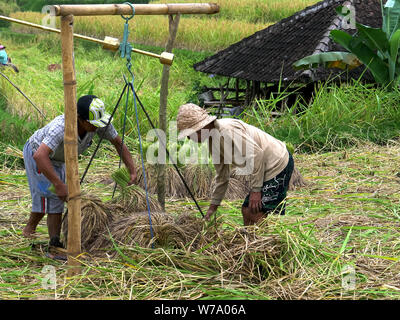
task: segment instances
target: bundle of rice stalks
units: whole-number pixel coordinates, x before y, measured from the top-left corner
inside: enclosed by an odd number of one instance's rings
[[[181,220],[180,224],[176,223],[174,219],[170,214],[158,212],[151,212],[151,227],[149,217],[147,212],[140,212],[122,218],[115,221],[110,227],[110,234],[105,234],[99,237],[92,246],[90,250],[94,250],[113,247],[110,235],[117,244],[121,244],[132,247],[138,246],[148,248],[154,245],[155,247],[178,248],[183,247],[186,243],[190,242],[195,235],[196,229],[189,227],[193,225],[193,220],[185,226]],[[151,236],[151,229],[153,233],[153,239]]]
[[[185,197],[187,193],[186,188],[183,182],[175,168],[172,166],[168,166],[167,165],[165,174],[166,176],[165,182],[166,184],[165,189],[166,187],[166,194],[168,197],[175,198],[183,198]],[[157,177],[157,173],[155,173],[154,178],[155,184],[154,182],[154,187],[156,190],[157,186],[157,182],[156,184]]]
[[[166,196],[173,198],[181,198],[185,197],[184,192],[185,194],[185,187],[174,167],[167,165],[165,169],[165,180]],[[148,190],[155,195],[157,192],[157,165],[147,165],[145,169],[146,170],[146,174]],[[144,188],[144,183],[143,174],[141,170],[138,174],[139,187]]]
[[[215,184],[215,173],[211,165],[195,165],[191,164],[181,168],[181,173],[194,196],[197,198],[210,198]],[[173,166],[168,165],[166,168],[166,177],[165,181],[166,187],[166,196],[172,198],[188,198],[190,195],[183,182],[176,170]],[[249,192],[249,184],[245,177],[239,179],[234,176],[230,179],[226,195],[228,200],[244,199]],[[153,193],[157,193],[157,171],[156,166],[149,166],[147,169],[146,174],[149,190]],[[142,174],[138,174],[138,178],[142,187],[143,187],[143,183]]]
[[[202,233],[204,230],[205,225],[203,220],[194,214],[192,213],[182,213],[175,218],[175,223],[178,227],[182,229],[185,234],[187,242],[190,243],[188,250],[192,247],[195,248],[199,248],[202,241],[204,241],[204,237],[202,237]]]
[[[130,175],[127,169],[128,168],[122,167],[124,168],[120,168],[113,173],[112,174],[111,176],[114,181],[124,190],[127,187],[130,180]]]
[[[169,265],[182,268],[189,271],[203,271],[222,272],[224,277],[242,277],[258,279],[267,277],[272,273],[280,269],[277,262],[281,252],[280,236],[268,234],[262,227],[235,228],[234,230],[221,229],[221,222],[207,226],[202,219],[192,214],[182,214],[176,217],[169,214],[156,212],[151,214],[154,239],[151,238],[149,218],[147,212],[133,214],[116,220],[111,224],[109,234],[104,234],[98,237],[91,247],[92,253],[99,253],[104,250],[111,256],[117,255],[117,251],[113,247],[113,242],[123,250],[125,256],[131,256],[138,261],[148,260],[147,263]],[[162,247],[164,250],[148,252],[134,248],[150,248],[153,244],[155,249]],[[174,254],[165,254],[164,249],[173,250]],[[144,254],[147,258],[143,259],[140,254]],[[131,248],[125,252],[124,247]]]
[[[83,250],[87,250],[95,239],[106,230],[109,225],[114,219],[117,215],[118,217],[123,208],[117,205],[112,205],[104,204],[100,199],[92,197],[82,198],[81,205],[81,242]],[[68,219],[66,218],[63,223],[62,228],[64,239],[68,239]]]
[[[120,194],[110,201],[111,204],[116,204],[123,208],[123,213],[140,212],[147,211],[147,203],[146,194],[145,190],[136,185],[132,185],[125,188]],[[149,203],[151,211],[162,211],[161,207],[157,199],[149,193]]]
[[[112,174],[112,177],[117,184],[120,188],[121,192],[119,196],[115,197],[111,202],[113,204],[117,204],[123,207],[125,212],[139,212],[147,210],[147,203],[146,192],[141,187],[134,185],[128,186],[129,179],[130,179],[128,170],[125,168],[121,168]],[[151,195],[149,189],[149,203],[151,211],[162,211],[161,207],[158,201]]]
[[[211,167],[207,165],[195,165],[187,165],[184,169],[184,175],[185,179],[192,190],[193,194],[200,198],[208,198],[210,195],[210,191],[212,191],[212,184],[214,176],[214,173]],[[188,195],[188,192],[184,192]]]
[[[204,199],[211,197],[215,184],[215,172],[212,166],[201,164],[190,164],[180,168],[181,173],[192,192],[195,197]],[[233,169],[226,194],[226,200],[234,200],[243,199],[250,193],[250,186],[249,175],[244,175],[238,174]],[[167,165],[165,173],[166,177],[165,181],[166,185],[166,196],[172,198],[185,198],[190,196],[190,195],[176,170],[173,166]],[[149,190],[153,193],[157,193],[157,169],[155,165],[146,167],[146,174]],[[296,190],[294,188],[306,186],[305,182],[296,165],[289,183],[289,190]],[[144,187],[142,173],[137,174],[141,187]]]
[[[216,263],[223,269],[225,274],[229,274],[233,276],[241,275],[247,278],[264,278],[277,267],[276,262],[281,254],[281,245],[279,236],[274,234],[269,234],[263,231],[265,227],[249,227],[245,228],[237,228],[233,230],[225,230],[213,234],[209,232],[206,234],[207,242],[214,244],[205,248],[203,254],[215,257]]]

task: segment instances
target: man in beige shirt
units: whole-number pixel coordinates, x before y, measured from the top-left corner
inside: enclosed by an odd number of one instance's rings
[[[243,203],[242,210],[244,225],[255,224],[271,212],[285,214],[285,199],[294,166],[293,160],[284,143],[261,130],[236,119],[221,119],[217,120],[215,116],[209,116],[205,110],[194,104],[185,104],[180,107],[177,118],[177,122],[179,133],[178,140],[187,137],[198,143],[202,143],[208,140],[209,149],[216,172],[216,185],[213,192],[210,206],[205,217],[207,221],[214,214],[224,197],[228,186],[232,168],[236,168],[240,174],[250,175],[251,191]]]

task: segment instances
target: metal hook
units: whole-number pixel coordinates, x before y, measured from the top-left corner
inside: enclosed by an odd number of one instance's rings
[[[120,16],[124,19],[125,19],[126,23],[127,22],[133,18],[135,14],[135,7],[133,6],[134,5],[128,2],[123,3],[126,4],[127,4],[132,8],[132,12],[133,12],[131,16],[130,17],[126,17],[123,15]]]

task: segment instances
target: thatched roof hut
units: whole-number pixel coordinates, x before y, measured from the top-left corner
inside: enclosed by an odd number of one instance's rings
[[[271,91],[276,90],[277,84],[302,83],[309,84],[308,89],[313,88],[315,82],[324,81],[333,76],[341,74],[336,79],[343,81],[362,76],[363,81],[373,82],[372,75],[368,72],[364,72],[364,67],[360,67],[350,72],[343,72],[343,70],[328,70],[321,68],[310,71],[296,71],[292,66],[294,62],[304,57],[315,53],[333,51],[345,51],[329,38],[330,30],[341,29],[351,33],[355,31],[352,21],[337,14],[336,8],[340,6],[352,6],[356,22],[377,28],[382,25],[381,0],[325,0],[307,8],[265,29],[261,30],[194,65],[194,69],[201,72],[223,76],[236,81],[235,87],[229,91],[235,92],[235,88],[239,88],[239,82],[243,80],[247,83],[244,97],[247,104],[257,97],[268,95]],[[236,98],[238,101],[240,92],[236,92]]]

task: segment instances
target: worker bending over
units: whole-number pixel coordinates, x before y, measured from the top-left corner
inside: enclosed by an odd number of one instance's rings
[[[36,131],[25,144],[23,153],[25,166],[32,198],[32,211],[28,222],[23,231],[23,236],[31,237],[34,233],[38,224],[47,212],[47,223],[51,246],[63,246],[60,242],[60,235],[64,202],[68,201],[68,191],[65,179],[64,138],[65,116],[61,114],[44,127]],[[91,95],[81,96],[77,104],[78,121],[78,154],[82,154],[91,144],[95,134],[108,140],[112,143],[128,169],[130,173],[130,185],[136,183],[137,173],[130,153],[115,129],[111,123],[107,126],[111,116],[105,112],[104,103],[98,97]],[[52,183],[54,185],[55,193],[48,190]]]
[[[179,133],[178,140],[187,137],[198,143],[202,143],[208,140],[208,146],[216,172],[215,180],[216,184],[212,196],[211,203],[205,217],[208,221],[216,211],[224,197],[228,186],[232,167],[236,167],[241,174],[250,175],[251,191],[244,201],[242,211],[244,225],[255,224],[272,212],[285,214],[285,200],[290,180],[294,167],[294,161],[284,142],[280,141],[263,131],[240,120],[227,118],[221,119],[208,115],[207,111],[194,104],[189,103],[181,106],[178,111],[177,122]]]

